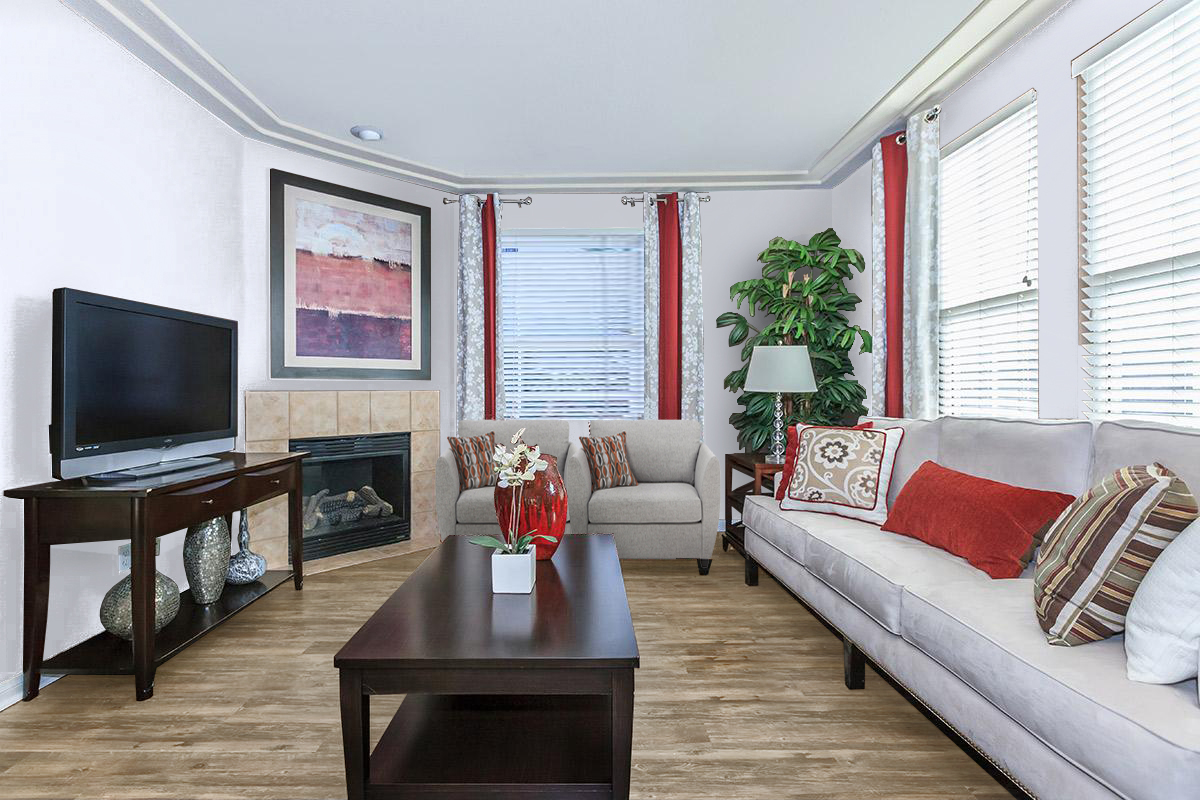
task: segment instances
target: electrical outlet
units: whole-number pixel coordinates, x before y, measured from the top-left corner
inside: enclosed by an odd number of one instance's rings
[[[131,570],[131,544],[128,543],[118,546],[118,568],[119,572],[127,572]],[[155,556],[160,555],[161,546],[159,539],[155,539]]]

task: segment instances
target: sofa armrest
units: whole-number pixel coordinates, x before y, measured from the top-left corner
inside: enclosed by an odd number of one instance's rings
[[[592,479],[586,453],[577,441],[572,441],[569,447],[564,482],[567,490],[569,517],[568,533],[588,533],[588,506],[592,492]]]
[[[457,466],[453,452],[447,451],[440,456],[436,464],[435,481],[435,510],[440,539],[444,540],[455,532],[457,520],[456,509],[457,501],[460,494],[460,484]]]
[[[693,484],[701,500],[702,506],[702,519],[700,551],[696,558],[710,559],[714,550],[717,536],[721,504],[720,489],[720,473],[718,459],[708,446],[702,443],[697,456]]]

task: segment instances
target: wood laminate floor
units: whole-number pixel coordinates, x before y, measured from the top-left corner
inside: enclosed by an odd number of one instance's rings
[[[866,690],[851,693],[842,686],[841,643],[764,574],[759,587],[743,586],[741,558],[717,550],[710,575],[699,577],[694,562],[628,561],[622,564],[642,658],[636,681],[632,792],[634,798],[890,798],[912,800],[1010,798],[1008,793],[879,677],[868,669]],[[0,711],[0,798],[345,798],[334,653],[428,554],[416,553],[310,576],[301,594],[283,586],[159,669],[154,699],[135,704],[132,677],[69,676],[45,688],[37,700]],[[373,700],[374,736],[379,737],[399,699]],[[463,742],[463,758],[484,743]]]

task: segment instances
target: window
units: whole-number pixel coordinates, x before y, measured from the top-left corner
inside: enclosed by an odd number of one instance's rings
[[[1200,3],[1191,3],[1118,42],[1112,51],[1081,56],[1078,72],[1081,119],[1082,200],[1081,205],[1081,337],[1085,355],[1085,403],[1090,416],[1123,415],[1183,420],[1200,415]]]
[[[1038,416],[1038,288],[1037,147],[1036,96],[1031,92],[943,150],[941,166],[939,334],[939,405],[942,415]]]
[[[550,231],[536,230],[507,230],[501,234],[500,326],[502,341],[501,361],[504,386],[504,415],[508,418],[641,418],[644,407],[644,238],[641,230]]]

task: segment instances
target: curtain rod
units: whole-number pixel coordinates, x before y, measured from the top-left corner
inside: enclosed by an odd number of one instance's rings
[[[633,196],[622,196],[621,201],[623,206],[624,205],[634,206],[635,204],[644,202],[644,198]],[[709,202],[711,198],[710,194],[705,194],[698,197],[699,202]],[[655,202],[661,203],[666,202],[666,198],[662,197],[656,197]]]
[[[506,204],[514,204],[520,206],[531,205],[533,201],[531,196],[526,196],[528,197],[517,199],[501,199],[499,203]],[[461,196],[453,199],[443,197],[442,199],[443,205],[448,204],[459,203],[461,199]],[[476,197],[475,195],[471,195],[469,196]]]

